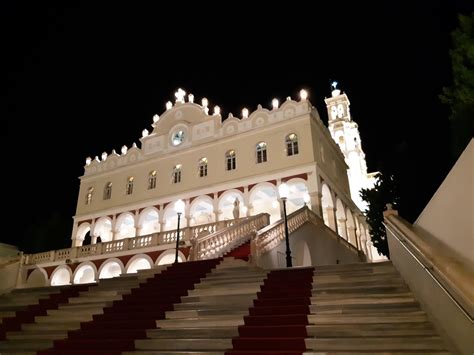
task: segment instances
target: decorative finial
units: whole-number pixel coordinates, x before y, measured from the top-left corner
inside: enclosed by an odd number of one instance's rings
[[[262,109],[262,105],[260,104],[258,104],[257,107],[257,109]]]
[[[128,154],[127,153],[128,149],[126,145],[123,145],[121,149],[121,151],[122,155]]]
[[[209,113],[208,103],[208,99],[204,97],[201,102],[203,109],[206,115]]]
[[[149,135],[149,131],[146,129],[145,128],[142,132],[142,138],[144,138],[148,136]]]
[[[117,154],[114,148],[112,151],[113,156],[114,155],[116,155]]]
[[[333,90],[337,89],[338,82],[336,81],[332,81],[331,86]]]
[[[272,100],[272,105],[273,109],[278,109],[279,105],[279,100],[275,98]]]
[[[172,108],[172,106],[173,106],[171,101],[168,101],[166,104],[166,109],[168,110]]]
[[[339,83],[336,81],[332,81],[331,83],[332,93],[331,91],[332,97],[334,97],[339,96],[341,92],[337,87]]]
[[[158,122],[160,118],[158,114],[155,114],[153,117],[153,122],[156,123]]]
[[[233,114],[230,112],[229,111],[228,118],[233,118]]]
[[[249,110],[247,108],[243,108],[242,111],[242,117],[244,118],[248,118],[249,114]]]
[[[220,107],[216,105],[214,108],[214,115],[219,115],[220,113]]]
[[[176,102],[184,103],[184,97],[186,94],[186,92],[180,88],[176,91],[178,92],[175,92]]]
[[[132,144],[132,148],[137,148],[137,146],[135,142]]]
[[[188,100],[190,103],[194,103],[194,95],[190,93],[189,95],[188,93]]]
[[[291,97],[289,95],[286,99],[286,101],[291,101]]]
[[[86,160],[86,165],[89,166],[90,165],[92,160],[91,157],[87,157]]]
[[[103,162],[104,161],[106,160],[108,155],[107,154],[106,152],[103,152],[101,156]]]

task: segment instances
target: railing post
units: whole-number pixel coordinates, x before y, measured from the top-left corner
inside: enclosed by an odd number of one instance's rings
[[[55,250],[51,250],[50,253],[50,261],[55,261],[56,252]]]

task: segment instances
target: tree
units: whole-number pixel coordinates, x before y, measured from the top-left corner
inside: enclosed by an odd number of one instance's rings
[[[459,15],[459,27],[451,33],[453,48],[450,52],[452,65],[453,83],[450,87],[443,87],[443,93],[439,96],[441,101],[450,106],[451,144],[451,148],[452,158],[457,159],[474,134],[474,13],[469,16]]]
[[[398,209],[399,201],[398,187],[393,174],[386,174],[379,173],[375,176],[376,182],[373,189],[361,189],[360,194],[363,201],[367,202],[368,208],[365,212],[367,222],[370,227],[370,231],[371,239],[379,254],[390,257],[389,252],[385,228],[383,224],[383,211],[385,210],[388,203],[392,204],[394,209]]]

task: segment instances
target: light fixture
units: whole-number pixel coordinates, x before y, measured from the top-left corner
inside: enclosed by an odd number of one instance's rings
[[[249,110],[247,108],[243,108],[242,111],[242,117],[244,118],[248,118],[249,114]]]
[[[279,100],[275,98],[272,100],[272,103],[273,109],[278,109],[279,105]]]
[[[186,92],[180,88],[179,88],[175,94],[176,100],[176,102],[184,103],[184,99]]]
[[[127,153],[128,149],[126,145],[124,145],[123,147],[122,145],[121,151],[122,155],[125,155]]]
[[[177,214],[178,218],[177,225],[176,244],[175,261],[175,263],[178,263],[179,242],[180,236],[180,218],[183,213],[184,213],[185,208],[185,204],[180,198],[179,200],[175,202],[174,209]]]
[[[305,89],[301,89],[303,90],[300,90],[300,96],[301,100],[306,100],[308,97],[308,93]]]
[[[214,115],[219,115],[220,113],[220,107],[216,105],[214,108]]]
[[[286,251],[286,266],[288,267],[292,267],[292,263],[291,252],[289,242],[289,235],[287,218],[286,207],[286,202],[289,195],[289,189],[287,183],[283,183],[279,185],[278,189],[280,197],[283,203],[284,224],[285,228]]]
[[[89,166],[90,165],[92,160],[91,157],[87,157],[86,160],[86,165]]]
[[[108,154],[105,152],[103,152],[101,156],[103,162],[104,161],[107,159]]]
[[[168,101],[166,104],[166,109],[168,110],[172,108],[172,106],[173,106],[171,101]]]
[[[158,122],[160,118],[158,114],[155,114],[153,117],[153,122],[156,123]]]
[[[147,137],[149,135],[149,131],[146,129],[145,128],[142,132],[142,138]]]

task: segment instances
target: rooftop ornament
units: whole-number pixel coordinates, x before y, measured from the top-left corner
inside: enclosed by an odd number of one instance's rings
[[[158,122],[160,118],[158,114],[155,114],[153,117],[153,122],[156,123]]]
[[[166,109],[169,110],[173,107],[171,106],[173,106],[171,101],[168,101],[166,104]]]
[[[203,109],[204,107],[204,111],[207,115],[209,111],[208,104],[208,100],[207,98],[203,98],[201,102],[202,104]]]
[[[188,96],[188,100],[190,103],[194,103],[194,95],[193,94],[189,94]]]
[[[125,144],[123,147],[122,145],[121,151],[122,155],[123,155],[127,154],[128,148]]]
[[[106,160],[108,155],[107,154],[106,152],[103,152],[101,156],[103,162],[104,161]]]
[[[91,157],[87,157],[86,160],[86,165],[89,166],[90,165],[92,160]]]
[[[142,138],[144,138],[148,136],[149,135],[149,131],[146,129],[145,128],[142,132]]]
[[[176,102],[184,103],[184,98],[186,94],[186,92],[180,88],[179,88],[175,94],[174,94],[176,98]]]
[[[242,111],[242,117],[244,118],[248,118],[249,114],[249,110],[247,108],[243,108]]]
[[[220,107],[216,105],[214,108],[214,115],[219,115],[220,113]]]
[[[306,90],[302,89],[301,91],[300,89],[300,96],[301,100],[306,100],[308,97],[308,92]]]

